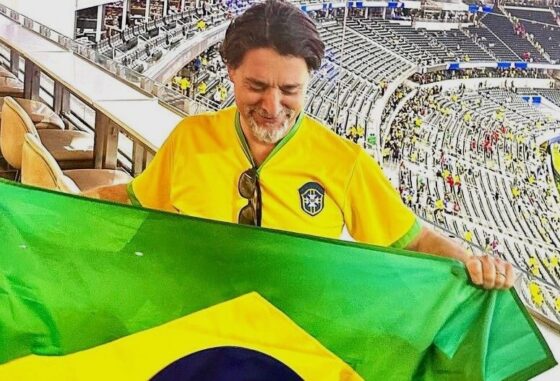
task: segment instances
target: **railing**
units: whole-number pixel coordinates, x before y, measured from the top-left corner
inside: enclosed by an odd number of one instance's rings
[[[198,102],[170,89],[164,90],[165,86],[121,64],[115,60],[107,57],[99,53],[91,47],[85,46],[54,30],[14,11],[0,4],[0,12],[24,27],[37,33],[60,46],[75,53],[114,75],[118,79],[126,82],[132,85],[142,92],[157,96],[163,95],[161,99],[165,102],[168,99],[173,99],[175,103],[168,105],[180,114],[186,115],[204,111],[209,111],[208,105]]]
[[[208,109],[191,100],[184,99],[181,108],[175,108],[173,112],[166,110],[170,107],[151,95],[161,91],[163,86],[97,53],[93,49],[80,45],[67,37],[5,7],[0,4],[0,13],[19,25],[22,29],[37,34],[38,49],[57,61],[57,57],[69,59],[77,65],[91,65],[92,73],[104,79],[114,77],[118,89],[131,88],[130,94],[136,93],[133,98],[142,100],[164,119],[166,125],[160,126],[162,132],[147,139],[135,131],[136,124],[123,121],[121,115],[109,114],[97,108],[97,102],[103,100],[90,91],[84,99],[80,91],[67,76],[71,83],[63,84],[57,74],[49,69],[50,64],[43,64],[41,59],[29,58],[32,54],[24,40],[20,42],[24,47],[21,51],[8,40],[3,40],[7,45],[0,44],[0,62],[24,82],[24,96],[31,99],[42,100],[58,113],[69,127],[92,132],[95,136],[94,156],[96,168],[113,168],[118,165],[134,174],[140,173],[163,141],[160,135],[169,133],[188,109],[198,113]],[[60,53],[48,53],[56,46]],[[44,51],[40,46],[41,37],[44,38]],[[74,52],[75,56],[67,55]]]

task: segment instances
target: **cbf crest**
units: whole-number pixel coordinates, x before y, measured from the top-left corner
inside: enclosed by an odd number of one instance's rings
[[[299,190],[301,208],[308,214],[312,216],[316,215],[322,211],[324,206],[324,189],[319,183],[313,182],[308,182],[302,186]]]

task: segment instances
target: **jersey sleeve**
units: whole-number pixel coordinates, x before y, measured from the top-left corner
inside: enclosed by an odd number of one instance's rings
[[[411,210],[404,205],[399,196],[378,165],[365,151],[360,151],[349,180],[347,188],[344,209],[344,217],[347,228],[352,237],[358,241],[381,246],[389,246],[397,248],[403,248],[409,245],[420,232],[421,226],[417,218]]]
[[[145,170],[128,185],[128,193],[132,204],[139,205],[149,208],[167,211],[176,211],[171,202],[171,194],[173,183],[173,169],[177,127],[171,134],[160,148]]]

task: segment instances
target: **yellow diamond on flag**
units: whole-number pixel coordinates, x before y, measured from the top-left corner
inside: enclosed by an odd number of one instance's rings
[[[159,326],[86,350],[63,356],[43,356],[31,355],[9,362],[0,368],[0,380],[146,380],[163,381],[175,379],[199,381],[228,379],[232,381],[239,380],[258,379],[290,381],[295,380],[342,380],[346,381],[363,380],[350,367],[328,350],[280,311],[258,294],[253,292],[208,308]]]

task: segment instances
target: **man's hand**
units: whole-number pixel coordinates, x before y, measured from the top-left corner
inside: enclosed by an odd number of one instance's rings
[[[438,255],[444,257],[456,259],[463,262],[473,283],[486,289],[506,289],[511,288],[515,280],[515,275],[511,264],[499,258],[493,257],[486,255],[478,257],[468,253],[459,245],[450,239],[441,235],[427,227],[423,226],[421,231],[413,242],[408,245],[407,249],[415,251]]]
[[[486,289],[507,289],[513,286],[515,279],[513,268],[511,264],[499,258],[492,257],[488,255],[482,256],[471,256],[466,259],[464,263],[469,273],[471,279],[474,284],[484,287]]]

